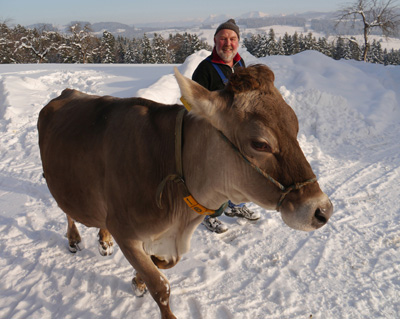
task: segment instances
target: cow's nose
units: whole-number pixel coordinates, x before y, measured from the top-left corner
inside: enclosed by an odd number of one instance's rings
[[[329,201],[326,205],[322,205],[322,206],[317,208],[314,215],[313,224],[314,227],[319,228],[325,225],[328,221],[332,214],[333,210],[333,206],[331,202]]]

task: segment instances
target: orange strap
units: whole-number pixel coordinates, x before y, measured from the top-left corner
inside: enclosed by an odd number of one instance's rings
[[[208,209],[200,204],[194,199],[192,195],[188,195],[190,196],[184,197],[184,200],[189,207],[197,213],[201,215],[212,215],[216,213],[216,212],[217,211]]]

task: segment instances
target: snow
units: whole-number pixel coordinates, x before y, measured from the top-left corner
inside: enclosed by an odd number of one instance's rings
[[[219,235],[209,232],[201,225],[194,233],[191,249],[174,268],[164,271],[171,284],[171,308],[178,318],[213,319],[248,318],[398,318],[400,311],[400,88],[400,66],[387,67],[352,61],[335,61],[316,52],[307,51],[294,56],[276,56],[257,59],[245,52],[241,52],[247,63],[266,63],[276,74],[276,86],[298,115],[300,126],[299,141],[322,186],[335,206],[335,212],[328,224],[319,230],[308,233],[293,230],[284,225],[277,212],[267,211],[249,202],[250,208],[262,214],[261,220],[254,223],[223,216],[222,220],[229,225],[229,232]],[[36,121],[40,109],[67,87],[98,95],[141,96],[167,103],[176,103],[180,92],[173,76],[173,65],[45,65],[0,65],[0,318],[84,318],[159,318],[159,309],[149,294],[142,298],[134,297],[130,283],[134,272],[116,245],[113,256],[101,257],[97,248],[97,230],[78,225],[83,239],[83,250],[73,255],[67,250],[66,218],[50,195],[43,178],[37,143]],[[197,64],[209,53],[201,50],[179,66],[180,72],[190,77]]]

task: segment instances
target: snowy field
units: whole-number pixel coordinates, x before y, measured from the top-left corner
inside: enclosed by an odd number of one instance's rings
[[[221,235],[210,233],[201,224],[193,236],[191,250],[176,267],[165,272],[171,283],[171,307],[177,318],[210,319],[277,319],[400,318],[400,66],[388,67],[352,61],[335,61],[316,52],[306,52],[290,57],[277,56],[257,59],[242,51],[246,63],[266,63],[275,73],[277,87],[296,112],[300,123],[299,141],[319,180],[321,187],[330,197],[335,207],[335,212],[328,224],[319,230],[308,233],[293,230],[284,225],[278,213],[264,210],[251,203],[251,208],[262,213],[262,218],[255,224],[224,216],[223,220],[230,225],[230,231]],[[178,102],[179,91],[173,75],[173,65],[48,65],[0,65],[0,319],[28,319],[159,318],[159,309],[149,294],[142,298],[134,297],[129,285],[134,272],[118,248],[112,256],[102,258],[97,251],[97,230],[78,226],[84,241],[84,250],[74,255],[67,251],[66,218],[52,198],[43,179],[37,141],[36,125],[38,113],[43,106],[67,87],[90,93],[122,97],[140,96],[167,103]],[[197,64],[209,53],[201,51],[179,66],[180,72],[190,77]]]

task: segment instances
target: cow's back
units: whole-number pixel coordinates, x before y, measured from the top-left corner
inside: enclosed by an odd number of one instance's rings
[[[73,90],[67,89],[57,98],[44,107],[40,113],[38,123],[39,143],[45,178],[51,192],[60,207],[72,218],[88,226],[106,228],[106,222],[109,206],[113,204],[112,210],[126,210],[128,206],[140,205],[144,206],[153,205],[154,199],[154,192],[160,177],[153,174],[163,175],[174,167],[167,167],[169,162],[159,160],[163,153],[173,151],[173,127],[169,119],[173,121],[176,107],[163,106],[154,102],[143,99],[133,98],[124,99],[89,95]],[[170,157],[173,164],[173,153]],[[138,190],[138,185],[143,188]]]

